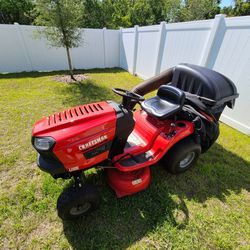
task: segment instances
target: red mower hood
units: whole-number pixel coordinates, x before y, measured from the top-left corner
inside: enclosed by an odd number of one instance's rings
[[[90,104],[82,105],[48,116],[35,123],[32,134],[33,137],[50,137],[54,139],[55,143],[53,149],[53,153],[63,164],[67,171],[74,171],[77,169],[82,169],[93,165],[93,162],[98,163],[108,158],[109,151],[106,150],[91,158],[84,157],[84,153],[92,150],[93,146],[103,145],[104,144],[112,141],[115,135],[116,123],[116,114],[114,108],[107,102],[99,102]]]
[[[56,131],[65,129],[71,126],[74,126],[84,122],[90,121],[94,119],[98,119],[104,116],[114,113],[114,109],[106,102],[99,102],[90,104],[82,105],[68,109],[64,111],[55,113],[36,122],[33,128],[32,132],[32,136],[50,136],[50,133]]]

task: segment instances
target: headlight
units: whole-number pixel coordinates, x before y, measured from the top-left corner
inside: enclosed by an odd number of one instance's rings
[[[46,151],[50,149],[51,149],[51,148],[55,143],[54,139],[50,137],[40,137],[42,138],[36,137],[34,140],[34,147],[38,150]]]

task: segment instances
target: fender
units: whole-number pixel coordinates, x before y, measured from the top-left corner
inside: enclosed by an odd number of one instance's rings
[[[152,165],[159,161],[167,152],[171,147],[181,140],[193,134],[194,130],[194,124],[188,121],[180,120],[175,121],[171,120],[160,121],[152,117],[148,116],[146,112],[142,111],[135,112],[136,126],[132,134],[136,137],[140,138],[142,140],[138,144],[132,147],[125,149],[124,153],[116,156],[113,160],[114,166],[121,171],[125,172],[132,171]],[[133,158],[140,158],[139,163],[135,164],[134,166],[130,164],[130,165],[123,164],[131,158],[131,153]],[[146,157],[144,156],[147,155],[144,162],[142,157]]]

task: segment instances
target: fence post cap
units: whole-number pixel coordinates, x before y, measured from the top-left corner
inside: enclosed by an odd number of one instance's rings
[[[224,14],[219,14],[215,15],[215,18],[225,18],[227,16]]]

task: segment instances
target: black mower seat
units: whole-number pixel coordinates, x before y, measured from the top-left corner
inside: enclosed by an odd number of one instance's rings
[[[185,95],[183,91],[177,88],[176,87],[163,85],[158,89],[157,96],[154,97],[146,100],[141,103],[141,108],[149,114],[159,119],[163,120],[177,112],[180,111],[184,103],[185,97]]]

